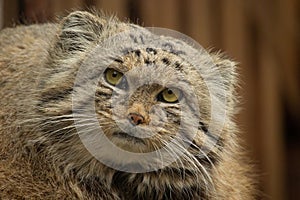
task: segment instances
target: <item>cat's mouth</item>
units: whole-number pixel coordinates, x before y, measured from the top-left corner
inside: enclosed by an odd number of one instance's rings
[[[113,133],[113,136],[121,139],[126,139],[124,140],[130,141],[136,143],[140,143],[145,144],[145,141],[141,138],[136,137],[124,132],[117,132]]]

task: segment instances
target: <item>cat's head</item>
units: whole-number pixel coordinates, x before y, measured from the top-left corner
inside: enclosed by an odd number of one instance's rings
[[[208,53],[201,48],[192,44],[192,40],[186,41],[187,37],[182,38],[174,37],[174,32],[166,36],[167,30],[146,29],[135,25],[120,22],[113,18],[105,18],[86,12],[74,12],[64,19],[56,41],[49,53],[49,78],[43,82],[43,91],[40,99],[39,108],[44,117],[43,123],[51,124],[43,137],[51,138],[51,149],[56,151],[56,159],[68,166],[87,166],[86,173],[94,170],[97,162],[103,163],[112,168],[129,172],[145,172],[163,168],[176,167],[201,170],[202,165],[210,165],[217,160],[220,153],[228,138],[232,137],[234,126],[230,120],[234,112],[235,99],[234,88],[236,84],[235,69],[235,63],[222,58],[218,55]]]

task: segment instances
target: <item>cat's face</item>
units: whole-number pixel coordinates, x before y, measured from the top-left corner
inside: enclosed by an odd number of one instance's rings
[[[129,159],[130,163],[139,163],[141,158],[134,158],[136,153],[144,154],[152,158],[149,162],[159,159],[158,155],[163,154],[168,157],[173,157],[174,161],[182,154],[186,154],[194,151],[200,155],[202,146],[206,141],[211,139],[206,127],[210,118],[210,93],[206,82],[193,63],[191,54],[195,54],[200,58],[205,56],[185,43],[172,37],[162,37],[139,27],[138,31],[130,29],[115,35],[95,47],[81,64],[76,81],[73,98],[75,119],[78,115],[77,126],[87,128],[80,128],[79,134],[83,142],[90,152],[98,159],[112,160],[121,153],[121,157]],[[196,63],[202,67],[208,66],[209,59],[203,59]],[[125,160],[119,157],[114,162],[124,164]],[[95,114],[96,122],[87,120]],[[156,156],[149,155],[155,151]],[[125,41],[120,46],[119,41]],[[87,116],[80,120],[81,116]]]
[[[56,93],[58,97],[65,93],[70,96],[58,102],[44,101],[43,110],[48,116],[54,115],[55,123],[61,118],[66,121],[68,125],[61,125],[62,129],[53,131],[53,136],[59,140],[58,150],[65,149],[66,143],[70,144],[70,149],[64,153],[68,156],[71,151],[74,158],[68,158],[72,163],[84,164],[93,162],[92,154],[97,159],[102,161],[113,160],[123,164],[137,163],[143,160],[156,163],[161,169],[161,163],[166,162],[167,157],[175,157],[169,163],[180,162],[183,167],[201,166],[200,159],[204,162],[211,162],[211,157],[207,154],[216,155],[220,148],[225,137],[221,134],[227,110],[231,115],[234,100],[231,96],[234,74],[232,62],[220,59],[216,56],[212,57],[203,50],[195,48],[186,42],[167,36],[158,35],[138,26],[113,21],[103,22],[96,16],[80,12],[71,15],[65,20],[52,57],[54,72],[46,83],[45,94],[51,94],[50,101]],[[82,156],[85,147],[92,155]],[[66,81],[57,85],[57,77]],[[56,135],[58,131],[62,131],[61,138]],[[72,138],[70,134],[68,128],[72,129]],[[74,138],[74,126],[77,132]],[[69,125],[74,119],[74,125]],[[109,163],[110,168],[115,166]],[[79,134],[81,141],[77,140]],[[230,98],[226,99],[228,93]]]
[[[164,146],[172,139],[178,137],[180,127],[183,128],[182,122],[183,112],[187,112],[189,104],[189,92],[195,89],[191,84],[197,84],[197,89],[208,96],[207,89],[201,80],[193,80],[188,71],[184,71],[176,70],[176,65],[180,65],[183,69],[188,64],[178,57],[160,49],[145,49],[137,49],[120,58],[105,69],[99,80],[99,84],[95,96],[95,103],[99,124],[105,135],[116,145],[124,150],[141,153],[154,151]],[[201,141],[202,134],[197,125],[197,139],[194,141]],[[200,117],[192,113],[189,117],[194,118]],[[180,83],[180,79],[185,80],[185,83]],[[188,130],[185,134],[191,134]],[[190,118],[190,122],[194,121]],[[194,126],[190,123],[189,126]]]

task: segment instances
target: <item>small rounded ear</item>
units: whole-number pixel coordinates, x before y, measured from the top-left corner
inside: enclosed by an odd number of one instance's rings
[[[223,84],[223,89],[224,89],[226,93],[227,105],[229,109],[235,109],[238,99],[237,89],[239,85],[238,78],[237,67],[237,63],[227,58],[223,55],[219,53],[213,54],[215,53],[211,54],[213,61],[216,65],[217,69],[216,73],[220,74],[222,78],[223,79],[218,81]]]
[[[105,20],[100,18],[100,17],[84,11],[76,11],[71,13],[66,17],[62,20],[61,27],[61,32],[60,32],[56,48],[59,48],[61,53],[73,54],[73,53],[85,51],[90,45],[98,40],[101,35],[103,29],[103,25],[105,22]]]
[[[223,80],[221,82],[227,87],[231,87],[236,85],[238,81],[237,76],[237,67],[238,63],[237,63],[234,61],[233,61],[224,54],[219,52],[210,52],[210,55],[214,64],[215,64],[217,69],[215,72],[222,76]]]

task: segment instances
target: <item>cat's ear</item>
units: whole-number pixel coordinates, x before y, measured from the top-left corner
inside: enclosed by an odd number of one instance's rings
[[[216,54],[212,54],[212,57],[215,64],[218,69],[216,72],[217,73],[221,75],[222,80],[219,81],[223,84],[223,89],[225,89],[227,102],[227,106],[230,108],[234,109],[238,99],[237,91],[239,86],[238,76],[237,69],[237,63],[227,58],[222,54],[218,53]]]
[[[65,53],[72,54],[77,52],[84,51],[89,48],[91,44],[96,42],[101,34],[103,30],[103,26],[105,22],[105,20],[95,15],[88,12],[82,11],[76,11],[71,13],[61,21],[61,30],[58,37],[57,46],[62,52],[60,53]]]
[[[236,85],[237,83],[237,63],[227,58],[223,58],[222,56],[215,59],[215,62],[221,75],[224,79],[224,84],[228,85],[228,87],[231,87]]]

